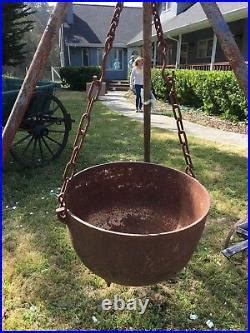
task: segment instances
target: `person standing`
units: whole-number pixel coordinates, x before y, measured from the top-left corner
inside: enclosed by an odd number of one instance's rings
[[[134,62],[130,77],[130,88],[132,91],[135,90],[136,96],[136,112],[142,112],[142,106],[141,89],[143,89],[143,58],[139,57],[137,57]]]

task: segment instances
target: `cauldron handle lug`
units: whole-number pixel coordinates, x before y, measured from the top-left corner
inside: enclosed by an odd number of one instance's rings
[[[64,224],[67,224],[67,220],[66,211],[65,207],[60,207],[56,209],[56,213],[59,220],[61,222]]]

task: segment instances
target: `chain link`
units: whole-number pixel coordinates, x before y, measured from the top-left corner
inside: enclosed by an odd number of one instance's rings
[[[181,145],[184,158],[186,163],[186,167],[185,172],[191,176],[195,178],[195,175],[193,169],[193,165],[192,160],[189,149],[187,136],[185,132],[184,126],[183,124],[182,115],[178,101],[176,90],[175,81],[175,74],[173,70],[171,77],[165,73],[166,67],[167,49],[168,51],[166,39],[165,41],[160,18],[158,12],[158,2],[152,2],[152,11],[154,23],[156,31],[158,44],[158,48],[163,56],[163,64],[161,72],[163,80],[166,85],[170,85],[170,92],[169,97],[173,112],[176,122],[177,126],[179,141]]]
[[[112,47],[115,36],[116,29],[118,25],[121,12],[123,8],[123,2],[118,2],[115,8],[113,16],[111,22],[109,32],[108,32],[104,47],[104,52],[102,60],[101,69],[101,75],[99,80],[97,80],[97,77],[94,77],[88,92],[88,100],[85,113],[82,115],[76,136],[73,146],[72,153],[70,159],[65,168],[63,176],[63,182],[60,193],[58,197],[59,204],[59,208],[57,210],[57,214],[61,221],[65,221],[66,215],[66,209],[64,197],[68,184],[71,179],[76,172],[76,164],[79,152],[84,142],[90,122],[90,117],[93,107],[94,103],[98,98],[101,90],[102,84],[104,77],[107,59],[109,53]]]

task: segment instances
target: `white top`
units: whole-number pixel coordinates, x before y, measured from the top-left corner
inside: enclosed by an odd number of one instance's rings
[[[143,69],[139,69],[138,67],[133,67],[130,77],[130,84],[131,86],[136,84],[139,85],[143,85]]]

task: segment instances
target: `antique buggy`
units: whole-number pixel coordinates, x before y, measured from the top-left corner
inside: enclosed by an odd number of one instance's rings
[[[37,85],[30,102],[29,107],[16,134],[11,150],[11,155],[21,166],[30,168],[31,167],[43,166],[47,164],[51,161],[59,157],[67,144],[69,132],[72,126],[72,121],[71,117],[59,99],[55,95],[56,84],[49,81],[40,81]],[[10,114],[23,81],[22,79],[3,77],[3,125],[5,125]]]

